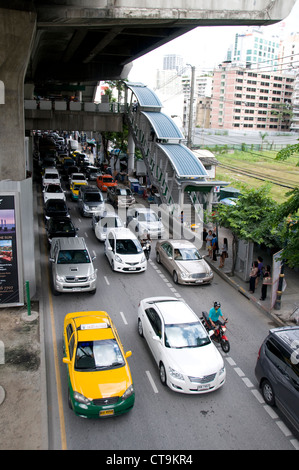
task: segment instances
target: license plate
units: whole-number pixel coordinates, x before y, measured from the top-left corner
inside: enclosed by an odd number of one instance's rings
[[[100,411],[99,416],[110,416],[114,414],[114,410],[112,409],[110,410],[104,410]]]
[[[204,384],[206,385],[198,385],[197,390],[206,390],[210,388],[210,385],[208,384]]]
[[[129,267],[128,270],[133,271],[135,271],[137,269],[133,267]]]
[[[79,287],[71,289],[74,291],[72,292],[81,291],[81,288],[77,288]]]

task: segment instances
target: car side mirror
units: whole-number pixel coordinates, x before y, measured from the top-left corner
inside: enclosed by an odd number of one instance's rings
[[[50,262],[54,263],[55,261],[55,259],[51,257],[49,259]]]
[[[132,351],[128,351],[125,353],[125,357],[127,358],[131,356],[132,355]]]
[[[69,360],[67,357],[64,357],[62,361],[63,361],[63,363],[67,364],[71,364],[70,358]]]

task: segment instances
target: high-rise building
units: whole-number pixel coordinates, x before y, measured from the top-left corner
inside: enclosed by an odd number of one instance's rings
[[[257,68],[268,68],[268,70],[277,70],[278,64],[278,53],[280,42],[279,36],[274,36],[266,33],[264,29],[257,27],[251,27],[244,33],[236,33],[234,45],[228,50],[227,56],[227,60],[232,62],[232,64],[242,66],[249,66],[249,64],[255,64]]]
[[[219,68],[214,70],[212,98],[211,101],[211,117],[210,119],[211,127],[215,129],[236,129],[276,131],[286,131],[290,130],[291,118],[292,98],[294,83],[294,75],[289,75],[281,74],[277,72],[260,72],[242,67],[237,68],[228,63],[223,63]]]
[[[183,70],[183,59],[181,56],[174,54],[168,54],[163,57],[163,70],[174,70],[178,73],[180,76]]]

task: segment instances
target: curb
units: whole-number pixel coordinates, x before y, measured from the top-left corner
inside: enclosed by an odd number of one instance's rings
[[[286,323],[284,322],[271,312],[262,305],[260,303],[255,297],[251,295],[240,285],[235,281],[232,279],[222,271],[217,268],[214,264],[212,264],[208,258],[205,258],[206,262],[208,263],[212,270],[216,272],[216,273],[236,290],[244,296],[252,303],[261,311],[268,316],[271,320],[277,324],[277,326],[285,326]]]

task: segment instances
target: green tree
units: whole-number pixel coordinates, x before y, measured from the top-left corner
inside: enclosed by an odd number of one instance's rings
[[[237,242],[239,238],[250,242],[254,242],[259,244],[263,243],[270,247],[274,245],[275,241],[273,230],[273,226],[275,226],[275,217],[278,207],[277,203],[269,197],[270,185],[266,184],[257,189],[251,189],[244,187],[241,194],[238,199],[235,206],[228,206],[219,204],[215,217],[219,225],[229,229],[233,235],[233,241],[232,254],[233,258],[232,267],[232,274],[234,274],[237,250]]]

